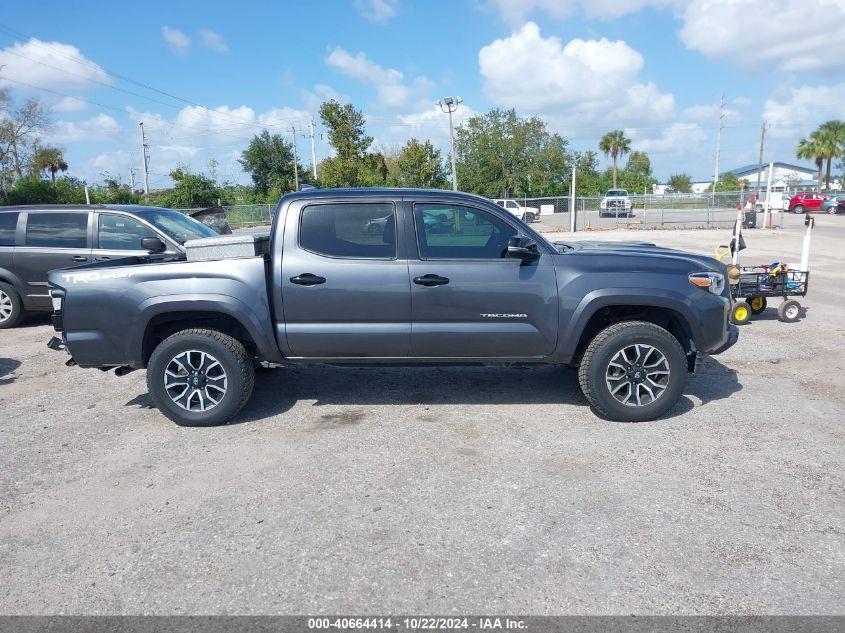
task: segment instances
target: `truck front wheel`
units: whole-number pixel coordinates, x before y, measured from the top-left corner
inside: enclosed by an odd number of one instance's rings
[[[211,426],[225,423],[239,411],[250,397],[254,384],[254,370],[251,358],[239,341],[219,331],[204,329],[188,329],[173,334],[158,345],[151,355],[147,369],[148,390],[157,408],[172,421],[183,426]]]
[[[629,422],[636,422],[656,419],[673,407],[680,397],[686,381],[687,363],[684,351],[676,338],[666,330],[649,322],[631,321],[613,324],[597,334],[588,345],[579,367],[579,382],[584,395],[597,413],[606,419]]]

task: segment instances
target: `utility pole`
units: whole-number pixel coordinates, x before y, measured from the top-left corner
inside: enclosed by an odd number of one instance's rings
[[[295,178],[295,191],[299,191],[298,161],[297,155],[296,138],[296,131],[295,126],[292,126],[292,133],[293,155],[294,168]]]
[[[145,195],[149,195],[149,184],[148,171],[149,159],[148,146],[145,139],[144,126],[143,122],[139,122],[141,142],[143,171],[144,177],[144,191]]]
[[[315,138],[315,122],[312,116],[309,122],[309,133],[311,145],[312,167],[312,171],[314,180],[316,186],[317,176],[317,165],[316,161]]]
[[[765,135],[767,127],[767,123],[764,121],[761,127],[759,156],[757,173],[756,194],[756,200],[759,202],[761,181],[761,171],[763,162],[764,150]]]
[[[135,184],[135,168],[131,167],[129,167],[128,171],[129,175],[130,187],[130,191],[134,192]]]
[[[442,100],[438,100],[434,103],[438,105],[443,112],[448,114],[449,122],[451,157],[452,180],[453,190],[457,190],[458,186],[456,169],[455,143],[454,136],[453,119],[452,115],[457,109],[462,100],[461,96],[454,99],[448,95]]]
[[[720,168],[720,152],[721,136],[725,115],[724,111],[725,103],[724,95],[721,96],[717,130],[717,136],[715,158],[714,189],[714,193],[715,195],[716,186],[719,182]]]

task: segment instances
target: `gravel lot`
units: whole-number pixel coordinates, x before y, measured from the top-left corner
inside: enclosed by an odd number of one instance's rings
[[[178,428],[150,407],[142,371],[123,378],[64,366],[64,357],[44,347],[52,331],[45,318],[32,319],[23,327],[0,335],[0,614],[385,613],[507,612],[529,614],[844,614],[845,531],[843,350],[845,346],[845,217],[818,217],[807,318],[796,324],[778,323],[774,308],[742,329],[738,344],[690,378],[683,401],[663,420],[637,424],[608,423],[592,415],[580,393],[572,369],[300,369],[260,373],[253,400],[231,426],[207,429]],[[744,262],[798,261],[802,236],[799,218],[789,217],[787,230],[748,233]],[[580,234],[578,239],[644,239],[707,253],[728,236],[725,230]]]

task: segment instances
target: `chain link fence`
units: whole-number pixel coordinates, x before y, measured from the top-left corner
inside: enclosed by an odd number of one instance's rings
[[[633,229],[710,228],[729,226],[735,221],[737,206],[745,201],[749,194],[736,191],[705,194],[630,195],[631,210],[601,209],[602,196],[576,196],[575,203],[576,230]],[[534,226],[543,230],[570,231],[570,197],[565,196],[533,198],[513,198],[523,207],[534,209],[539,216],[539,223]],[[223,207],[230,226],[233,230],[267,226],[272,222],[275,204],[249,204]],[[775,224],[781,209],[782,205],[772,209]]]
[[[629,195],[630,207],[602,208],[602,196],[575,196],[575,231],[612,229],[711,228],[730,226],[736,221],[737,206],[745,202],[748,195],[741,192],[718,192],[714,194]],[[516,199],[521,206],[539,214],[539,225],[534,225],[543,230],[570,231],[572,221],[570,216],[571,198],[567,196],[538,198],[520,198]],[[772,211],[775,222],[783,207],[783,203],[777,203]]]

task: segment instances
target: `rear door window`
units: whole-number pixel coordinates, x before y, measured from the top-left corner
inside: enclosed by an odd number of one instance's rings
[[[108,250],[143,250],[141,246],[141,240],[148,237],[161,238],[154,231],[139,221],[128,216],[109,214],[100,214],[98,221],[98,237],[99,249]]]
[[[321,255],[342,258],[365,258],[392,259],[396,257],[396,222],[392,203],[338,203],[311,205],[304,208],[301,215],[299,241],[302,248]]]
[[[0,247],[5,246],[14,246],[15,244],[16,227],[19,213],[0,213]]]
[[[28,215],[26,231],[26,246],[54,248],[68,248],[83,249],[87,247],[87,239],[88,213],[46,213],[30,212]]]

